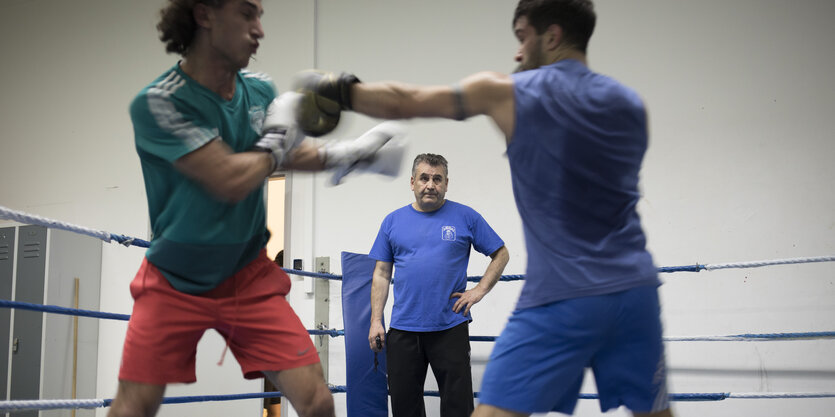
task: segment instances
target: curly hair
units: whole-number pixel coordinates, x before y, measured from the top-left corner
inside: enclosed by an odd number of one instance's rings
[[[182,56],[187,54],[194,38],[197,28],[197,24],[194,18],[193,9],[196,4],[203,4],[215,8],[221,7],[228,0],[168,0],[168,4],[160,10],[160,20],[156,27],[159,32],[160,39],[166,46],[166,52],[171,53],[176,53]]]
[[[534,27],[539,36],[551,25],[556,24],[562,28],[565,41],[573,47],[585,53],[596,22],[596,16],[592,0],[520,0],[515,11],[512,23],[514,25],[519,18],[523,16],[527,17],[529,24]]]

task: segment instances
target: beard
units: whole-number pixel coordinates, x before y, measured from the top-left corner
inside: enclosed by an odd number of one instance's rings
[[[545,64],[544,54],[542,50],[542,39],[540,38],[531,46],[529,55],[512,71],[515,73],[539,68]]]

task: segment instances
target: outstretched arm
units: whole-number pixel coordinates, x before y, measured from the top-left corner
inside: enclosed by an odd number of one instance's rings
[[[492,118],[502,132],[508,137],[512,134],[514,115],[513,79],[508,75],[492,72],[481,72],[472,75],[451,86],[420,86],[396,82],[356,83],[351,90],[351,102],[353,110],[370,116],[389,119],[399,119],[419,117],[438,117],[458,120],[477,115],[486,115]]]
[[[314,71],[306,71],[296,76],[296,87],[305,97],[302,109],[314,109],[314,113],[318,112],[338,115],[340,110],[352,110],[374,117],[389,119],[402,119],[420,117],[437,117],[461,120],[471,116],[484,115],[490,116],[507,138],[512,135],[514,120],[514,97],[513,80],[511,76],[494,72],[480,72],[467,77],[452,86],[420,86],[393,81],[385,82],[364,83],[351,74],[339,74]]]
[[[463,315],[468,314],[471,307],[482,299],[495,285],[498,281],[505,267],[509,260],[509,253],[506,246],[502,246],[490,255],[492,259],[479,283],[473,288],[462,293],[453,293],[450,298],[460,297],[453,306],[453,310],[456,314],[463,309]]]

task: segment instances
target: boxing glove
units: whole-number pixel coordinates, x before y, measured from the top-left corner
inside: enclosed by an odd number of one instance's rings
[[[356,76],[346,73],[338,74],[310,70],[299,73],[295,77],[293,83],[295,90],[303,95],[297,115],[297,120],[300,128],[309,136],[320,136],[331,132],[339,122],[341,110],[351,110],[351,104],[350,90],[353,84],[360,82]]]
[[[295,92],[285,92],[274,99],[268,107],[261,131],[262,136],[255,145],[256,149],[270,152],[273,158],[273,171],[280,169],[286,161],[291,151],[301,143],[305,136],[299,129],[295,119],[296,112],[300,103],[301,95]]]
[[[399,173],[406,147],[403,138],[405,134],[401,124],[394,122],[383,122],[356,139],[345,141],[327,143],[319,149],[320,157],[324,162],[326,167],[334,172],[330,182],[334,185],[341,183],[343,177],[354,171],[376,173],[395,178]]]

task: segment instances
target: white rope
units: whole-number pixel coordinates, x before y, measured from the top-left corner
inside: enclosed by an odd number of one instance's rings
[[[747,393],[730,393],[726,396],[729,398],[748,399],[765,399],[788,398],[835,398],[835,392],[799,392],[795,393],[785,392],[765,392],[761,393],[753,392]]]
[[[740,262],[736,263],[712,264],[708,264],[704,265],[704,269],[708,270],[712,270],[736,268],[749,268],[776,265],[822,262],[828,262],[835,261],[835,256],[822,256],[820,257],[807,257],[783,259],[763,261]]]
[[[13,210],[0,205],[0,219],[13,220],[21,223],[39,225],[45,226],[49,228],[61,229],[78,233],[98,238],[106,242],[111,242],[111,235],[106,232],[75,225],[54,220]]]
[[[75,400],[24,400],[0,401],[0,411],[5,412],[10,412],[28,410],[66,409],[91,408],[96,408],[105,407],[105,401],[102,399],[77,399]]]
[[[778,340],[808,340],[831,339],[835,338],[835,334],[831,332],[818,332],[814,333],[790,333],[737,335],[715,336],[682,336],[678,337],[672,336],[662,338],[666,342],[686,342],[709,341],[722,341],[745,342],[773,341]]]

